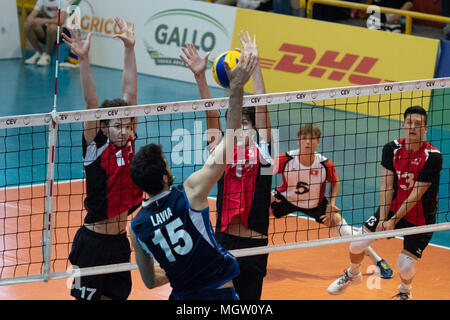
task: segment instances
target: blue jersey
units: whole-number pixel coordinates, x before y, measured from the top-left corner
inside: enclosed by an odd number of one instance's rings
[[[137,240],[145,251],[157,260],[161,267],[165,271],[174,293],[183,295],[201,289],[214,289],[235,278],[239,273],[239,267],[235,257],[217,243],[209,217],[209,208],[199,211],[192,209],[186,196],[183,185],[171,189],[167,196],[159,200],[148,200],[143,202],[142,208],[137,215],[130,223]]]

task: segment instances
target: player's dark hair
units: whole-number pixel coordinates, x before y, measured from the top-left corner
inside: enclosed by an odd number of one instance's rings
[[[105,99],[99,107],[100,108],[106,108],[119,107],[128,106],[129,104],[124,100],[120,98],[116,98],[111,100]],[[106,125],[108,125],[109,121],[110,120],[106,119],[104,120],[100,120],[100,123]]]
[[[404,113],[404,120],[410,114],[418,114],[423,115],[425,120],[425,124],[427,124],[427,113],[425,109],[423,107],[419,106],[412,106],[408,108],[407,108]]]
[[[163,190],[164,185],[163,176],[168,174],[165,158],[163,154],[161,145],[157,144],[149,144],[140,148],[140,149],[135,155],[130,168],[130,176],[135,185],[152,196],[159,193]]]
[[[255,127],[256,123],[255,116],[255,107],[247,107],[242,109],[242,117],[247,119],[251,122],[253,127]]]
[[[255,107],[244,107],[246,108],[242,108],[242,118],[248,119],[252,124],[252,125],[254,128],[256,124],[255,115]],[[225,115],[225,119],[226,119],[228,111],[228,109],[227,108]]]

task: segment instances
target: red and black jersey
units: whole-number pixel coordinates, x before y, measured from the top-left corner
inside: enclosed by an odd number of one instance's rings
[[[268,229],[270,198],[272,179],[272,160],[270,156],[270,145],[264,141],[259,142],[259,134],[256,134],[257,138],[257,142],[252,142],[248,148],[235,147],[234,152],[234,160],[232,164],[227,165],[224,175],[218,182],[217,203],[217,208],[218,214],[216,226],[216,230],[220,232],[224,232],[234,216],[240,216],[240,220],[243,225],[248,228],[264,235],[268,235]]]
[[[309,209],[318,207],[324,198],[326,187],[326,182],[334,183],[338,181],[337,173],[333,162],[322,155],[317,153],[315,155],[315,159],[311,166],[304,166],[299,160],[299,149],[280,154],[274,162],[274,174],[282,174],[282,183],[277,187],[277,191],[287,199],[291,203],[295,206],[302,208]]]
[[[394,173],[394,193],[392,202],[390,208],[391,212],[396,213],[403,203],[408,197],[413,189],[416,181],[425,182],[430,182],[431,186],[427,190],[412,209],[411,208],[403,218],[414,225],[422,225],[434,223],[438,205],[438,200],[437,196],[443,159],[439,150],[434,147],[431,143],[426,141],[418,151],[410,153],[406,150],[405,139],[403,138],[390,142],[384,146],[382,154],[382,166]]]
[[[87,195],[84,202],[87,213],[85,219],[85,223],[92,223],[107,219],[113,218],[126,211],[130,214],[137,209],[142,201],[142,192],[132,181],[130,175],[130,168],[134,155],[134,139],[130,139],[124,147],[119,148],[112,144],[100,129],[94,140],[88,146],[83,135],[83,160],[86,177],[86,189]]]

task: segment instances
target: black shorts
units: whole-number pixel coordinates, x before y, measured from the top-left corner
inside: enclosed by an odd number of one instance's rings
[[[403,244],[403,248],[420,259],[424,250],[428,245],[434,232],[425,233],[408,235],[403,236],[404,239]],[[379,208],[376,213],[372,216],[364,223],[364,227],[371,232],[375,232],[377,226],[379,222],[380,213]],[[402,219],[396,224],[395,229],[399,229],[413,227],[417,226],[409,222],[405,219]],[[390,219],[394,214],[393,212],[389,212],[388,219]]]
[[[82,226],[77,232],[74,238],[71,251],[69,255],[69,259],[74,269],[79,268],[84,268],[97,266],[130,262],[131,248],[126,233],[115,235],[105,235],[94,232]],[[103,296],[116,300],[126,300],[131,292],[131,271],[120,272],[80,277],[75,277],[73,283],[71,291],[71,295],[78,300],[96,300]]]
[[[271,204],[272,211],[275,217],[279,218],[288,214],[295,212],[300,212],[305,214],[310,217],[314,218],[316,222],[320,223],[324,222],[321,216],[325,214],[328,203],[328,198],[324,197],[321,203],[317,207],[309,209],[305,208],[301,208],[296,206],[291,203],[282,195],[275,189],[272,193],[276,199],[282,200],[279,202],[274,201]]]
[[[262,294],[263,280],[267,273],[268,254],[239,257],[236,259],[239,265],[240,273],[237,277],[233,279],[233,284],[240,300],[260,300],[261,294]],[[268,242],[268,239],[243,238],[217,231],[215,235],[218,242],[224,249],[229,250],[267,246]]]

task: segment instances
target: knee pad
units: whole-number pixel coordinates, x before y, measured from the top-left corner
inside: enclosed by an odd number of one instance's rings
[[[413,278],[415,274],[415,265],[416,259],[413,258],[401,252],[398,258],[397,263],[398,272],[402,279],[407,280],[409,280]]]
[[[348,225],[346,221],[342,216],[338,224],[336,224],[333,228],[334,232],[337,236],[341,236],[356,235],[357,233],[357,232],[353,230],[352,226]]]
[[[350,247],[349,249],[351,254],[360,254],[362,253],[372,244],[373,240],[362,240],[358,241],[355,241],[350,243]],[[361,235],[367,232],[362,229],[364,228],[360,228],[355,234],[356,235]]]
[[[344,224],[340,225],[334,226],[334,233],[338,236],[347,236],[356,234],[357,233],[353,231],[352,227],[346,224]]]
[[[361,240],[359,241],[351,242],[350,247],[350,252],[353,254],[360,254],[364,252],[371,244],[374,241],[372,240]]]

